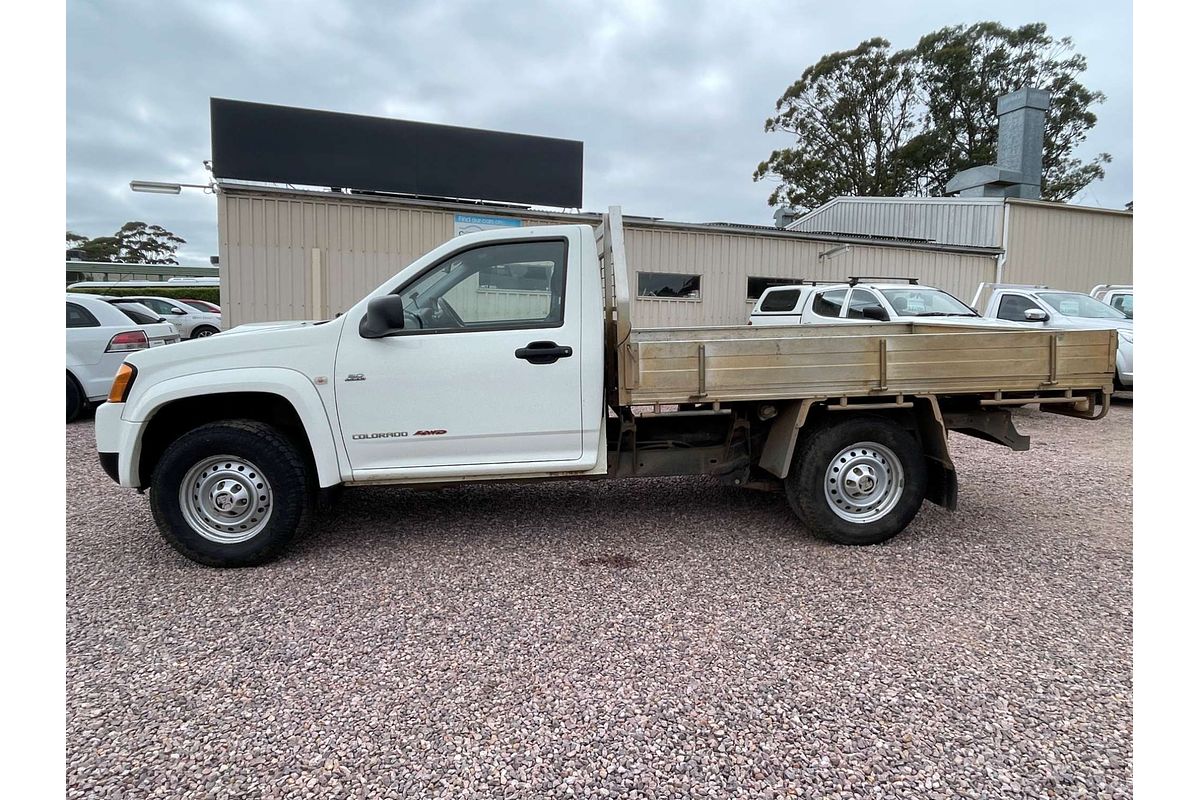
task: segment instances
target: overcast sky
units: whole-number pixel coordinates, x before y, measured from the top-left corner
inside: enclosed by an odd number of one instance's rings
[[[192,190],[179,196],[135,194],[128,189],[130,179],[206,182],[202,161],[210,156],[208,101],[211,96],[583,140],[585,205],[589,211],[620,203],[628,213],[694,222],[727,221],[770,224],[769,183],[750,180],[756,165],[788,138],[763,132],[763,123],[786,87],[819,56],[879,35],[904,48],[939,26],[995,19],[1010,26],[1044,20],[1054,36],[1070,36],[1090,63],[1082,82],[1109,97],[1097,110],[1100,120],[1078,153],[1086,161],[1102,150],[1114,156],[1105,181],[1091,185],[1074,203],[1120,208],[1132,198],[1132,11],[1127,2],[969,2],[961,0],[724,3],[720,2],[367,2],[363,0],[218,0],[98,3],[68,0],[67,13],[67,227],[88,236],[109,234],[130,218],[161,224],[187,239],[180,262],[203,263],[217,251],[214,197]]]

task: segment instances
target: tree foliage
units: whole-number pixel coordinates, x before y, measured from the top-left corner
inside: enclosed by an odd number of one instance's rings
[[[1077,78],[1086,68],[1086,57],[1074,52],[1070,38],[1053,39],[1042,22],[1011,29],[993,21],[948,27],[926,35],[912,49],[892,51],[889,41],[875,37],[852,50],[826,55],[805,70],[776,103],[776,114],[766,121],[766,131],[785,131],[796,136],[794,145],[774,151],[755,171],[754,180],[773,178],[781,182],[770,195],[769,204],[811,209],[839,195],[943,195],[946,183],[961,169],[995,162],[998,125],[994,106],[997,96],[1031,85],[1051,92],[1043,157],[1043,197],[1053,200],[1067,200],[1104,174],[1103,165],[1112,159],[1102,152],[1086,164],[1074,153],[1098,119],[1090,109],[1105,100],[1103,93],[1087,89]]]
[[[152,225],[139,221],[126,222],[114,235],[90,238],[70,231],[66,231],[66,248],[82,251],[84,260],[98,262],[139,263],[161,265],[177,265],[176,253],[180,245],[186,244],[186,240],[158,225]]]

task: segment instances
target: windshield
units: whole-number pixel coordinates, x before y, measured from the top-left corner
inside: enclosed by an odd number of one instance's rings
[[[972,309],[947,292],[931,288],[910,286],[902,288],[883,288],[879,289],[898,316],[978,316]]]
[[[1123,320],[1128,318],[1122,312],[1102,302],[1081,293],[1067,292],[1038,292],[1037,296],[1052,307],[1056,311],[1064,316],[1091,319],[1112,319]]]

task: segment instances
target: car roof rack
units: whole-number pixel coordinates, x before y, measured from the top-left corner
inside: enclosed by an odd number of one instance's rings
[[[850,276],[847,281],[850,286],[854,286],[864,281],[902,282],[911,285],[919,285],[918,278],[914,277],[886,276],[868,276]]]

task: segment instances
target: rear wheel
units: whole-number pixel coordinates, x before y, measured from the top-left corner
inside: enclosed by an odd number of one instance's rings
[[[68,374],[66,378],[66,422],[70,423],[79,417],[87,403],[77,382]]]
[[[154,471],[151,486],[151,508],[160,531],[169,544],[193,561],[212,566],[230,567],[259,565],[280,555],[300,527],[310,506],[312,493],[308,468],[294,444],[272,426],[256,421],[225,421],[202,426],[182,436],[166,450]]]
[[[925,496],[927,473],[920,443],[912,433],[890,420],[880,417],[857,417],[816,429],[797,445],[796,459],[785,483],[788,501],[803,524],[819,536],[841,544],[854,545],[876,544],[888,540],[903,530],[917,514]]]
[[[191,337],[192,339],[201,338],[205,338],[213,335],[219,332],[216,328],[209,326],[200,326],[193,330]]]

